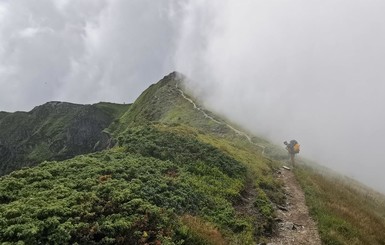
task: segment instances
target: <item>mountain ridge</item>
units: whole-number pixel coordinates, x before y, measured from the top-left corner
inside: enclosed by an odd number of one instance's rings
[[[280,184],[270,177],[276,167],[271,161],[261,156],[254,157],[251,151],[260,151],[259,147],[251,144],[242,136],[237,135],[224,124],[213,123],[184,98],[176,86],[176,72],[151,86],[137,99],[119,119],[114,119],[116,126],[103,129],[111,134],[118,144],[113,148],[89,155],[82,155],[65,161],[45,162],[33,168],[19,170],[0,178],[0,241],[22,241],[34,243],[39,239],[48,242],[52,239],[63,242],[100,243],[112,243],[155,244],[162,242],[167,244],[167,240],[196,244],[211,243],[213,233],[218,241],[239,241],[250,243],[255,240],[262,240],[274,230],[272,201],[282,202],[283,195],[280,191]],[[256,212],[260,215],[253,217],[248,217],[236,211],[233,205],[238,202],[246,180],[253,182],[260,195]],[[137,199],[147,211],[153,213],[158,221],[152,222],[163,229],[159,230],[145,221],[142,228],[135,225],[136,214],[143,219],[143,212],[136,208],[129,212],[124,208]],[[77,195],[94,197],[85,202],[90,208],[81,209],[74,201]],[[115,228],[108,228],[111,222],[116,222],[114,216],[127,223]],[[34,204],[25,200],[34,199],[36,195],[41,196],[41,204]],[[125,193],[124,189],[131,190],[134,196],[128,193],[129,199],[120,197],[120,193]],[[69,212],[64,213],[55,207],[59,205]],[[62,199],[56,196],[64,191],[66,193]],[[88,212],[93,213],[91,220],[86,217]],[[149,178],[148,171],[154,174],[155,178]],[[48,222],[53,216],[57,220],[53,223]],[[15,193],[14,183],[19,183],[17,188]],[[108,186],[109,195],[103,191]],[[51,213],[48,217],[39,213]],[[200,225],[206,229],[197,230]],[[44,221],[35,220],[36,216]],[[17,236],[19,229],[24,230]],[[172,216],[173,222],[167,222]],[[120,232],[123,228],[126,235]],[[81,213],[80,219],[75,217]],[[166,213],[158,211],[165,209]],[[10,210],[20,210],[15,213]],[[111,205],[114,209],[106,208]],[[109,210],[106,214],[103,210]]]
[[[0,117],[0,175],[24,166],[31,166],[39,162],[46,160],[56,160],[69,158],[73,156],[107,148],[110,144],[111,137],[103,130],[108,127],[115,120],[114,112],[103,109],[103,103],[91,105],[83,105],[65,102],[52,101],[36,107],[28,112],[2,113]],[[109,107],[121,107],[115,104]]]
[[[62,137],[63,129],[87,127],[90,120],[97,129],[96,133],[109,136],[110,144],[95,150],[97,142],[93,141],[88,151],[65,160],[59,159],[43,162],[44,154],[37,166],[14,171],[0,178],[0,241],[12,244],[20,243],[33,244],[43,243],[64,244],[72,243],[85,244],[243,244],[268,243],[272,237],[279,237],[282,221],[277,220],[278,207],[290,208],[287,197],[290,193],[285,190],[285,184],[280,177],[281,168],[287,157],[284,149],[271,144],[264,139],[249,135],[228,123],[226,119],[204,109],[183,88],[184,77],[174,71],[145,90],[133,104],[119,105],[104,102],[92,105],[84,105],[76,112],[77,105],[64,102],[49,102],[33,109],[35,115],[40,115],[35,126],[16,133],[32,137],[34,131],[44,141],[48,131],[51,137]],[[312,165],[307,160],[299,159],[300,165],[293,171],[302,186],[311,215],[317,223],[323,244],[384,244],[385,238],[381,231],[385,226],[385,211],[379,206],[362,200],[366,194],[353,190],[346,184],[325,177],[304,164]],[[373,208],[367,211],[358,205],[351,205],[357,216],[352,218],[346,211],[346,206],[354,200]],[[12,113],[0,112],[0,125],[4,125],[5,119]],[[27,112],[18,112],[22,121],[31,122]],[[373,222],[364,222],[368,227],[357,222],[367,215]],[[338,203],[329,197],[334,194],[343,197]],[[338,192],[327,189],[334,185],[344,191]],[[57,123],[65,123],[60,127],[51,127]],[[66,111],[64,118],[58,111]],[[353,200],[349,193],[356,193]],[[291,230],[292,235],[299,231]]]

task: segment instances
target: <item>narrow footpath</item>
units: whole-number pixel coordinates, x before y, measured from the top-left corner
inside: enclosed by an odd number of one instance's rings
[[[307,245],[321,245],[318,229],[316,224],[309,214],[308,207],[306,206],[304,193],[296,179],[293,172],[289,169],[281,168],[277,177],[283,181],[286,197],[286,205],[278,207],[276,220],[278,224],[278,230],[276,235],[272,237],[268,245],[296,245],[300,244]],[[181,93],[182,97],[191,103],[195,109],[203,113],[205,117],[217,123],[222,123],[210,116],[202,109],[196,105],[194,101],[186,96],[176,82],[176,89]],[[247,138],[249,142],[262,148],[262,155],[265,156],[265,146],[254,143],[249,135],[237,129],[226,123],[227,126],[236,133]],[[249,203],[249,205],[242,207],[236,207],[239,209],[246,209],[250,211],[250,202],[256,194],[254,191],[249,191],[245,199],[245,203]]]
[[[294,173],[290,170],[283,168],[282,167],[278,173],[278,178],[282,180],[284,184],[284,188],[287,199],[286,201],[286,205],[278,208],[277,212],[278,232],[275,237],[273,237],[268,245],[274,245],[283,244],[287,245],[296,244],[317,245],[321,245],[318,229],[316,224],[309,214],[308,207],[306,206],[304,193],[295,177]]]

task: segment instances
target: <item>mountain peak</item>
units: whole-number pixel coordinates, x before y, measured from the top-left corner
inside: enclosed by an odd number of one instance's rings
[[[35,107],[30,111],[30,113],[35,114],[47,113],[54,112],[68,112],[66,111],[71,110],[82,107],[85,105],[71,103],[67,102],[55,101],[51,101]]]
[[[185,75],[177,71],[174,71],[164,77],[165,78],[177,80],[185,79],[186,77]]]

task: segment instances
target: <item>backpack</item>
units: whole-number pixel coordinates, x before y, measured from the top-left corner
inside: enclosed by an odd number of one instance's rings
[[[293,152],[295,153],[299,153],[300,151],[300,146],[297,142],[293,147]]]

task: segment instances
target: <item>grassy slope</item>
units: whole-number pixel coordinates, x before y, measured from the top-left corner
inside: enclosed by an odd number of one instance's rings
[[[253,244],[272,232],[274,214],[272,201],[279,203],[283,202],[281,186],[273,177],[277,164],[261,155],[261,148],[249,143],[244,137],[238,136],[223,124],[219,125],[207,119],[188,102],[180,96],[180,92],[175,89],[174,77],[166,77],[163,81],[151,87],[137,100],[121,118],[115,134],[118,139],[118,145],[110,150],[86,156],[81,156],[62,162],[46,162],[34,168],[17,171],[0,179],[0,241],[35,243],[37,241],[65,243],[72,242],[88,243],[135,244],[179,243],[190,244]],[[234,208],[241,205],[245,188],[257,194],[249,201],[254,216]]]
[[[144,91],[124,115],[120,118],[120,127],[117,132],[122,132],[127,128],[131,126],[145,124],[149,122],[158,122],[168,124],[182,124],[194,127],[205,132],[224,134],[234,136],[234,133],[222,123],[223,124],[218,124],[206,118],[202,112],[195,110],[191,103],[184,99],[176,86],[181,87],[183,84],[183,76],[177,73],[171,73],[170,75],[166,76],[159,82],[150,86],[148,89]]]
[[[296,177],[304,191],[307,204],[313,218],[317,221],[322,243],[331,245],[338,244],[385,244],[385,196],[365,186],[358,182],[343,176],[306,159],[300,158],[296,160],[299,164],[295,170]],[[265,153],[272,159],[283,162],[287,162],[288,158],[287,153],[282,148],[266,143],[262,143],[267,147]]]
[[[319,228],[322,241],[325,244],[385,244],[385,200],[384,196],[369,189],[354,181],[313,167],[302,166],[296,170],[296,175],[305,192],[306,200],[312,215],[318,223]]]
[[[123,116],[121,115],[125,114],[132,104],[120,104],[105,102],[100,102],[93,105],[94,106],[109,115],[113,120],[109,127],[105,129],[105,133],[106,132],[110,134],[116,130],[119,126],[119,119]]]
[[[385,196],[353,180],[340,175],[311,161],[299,158],[296,162],[300,163],[295,170],[296,177],[304,191],[307,204],[309,207],[310,213],[317,222],[321,238],[323,244],[385,244]],[[288,161],[287,153],[280,148],[267,144],[268,147],[266,153],[273,159],[280,161]]]
[[[115,118],[119,118],[128,110],[131,105],[132,104],[119,104],[107,102],[100,102],[92,105],[100,109],[109,115],[110,117]]]

